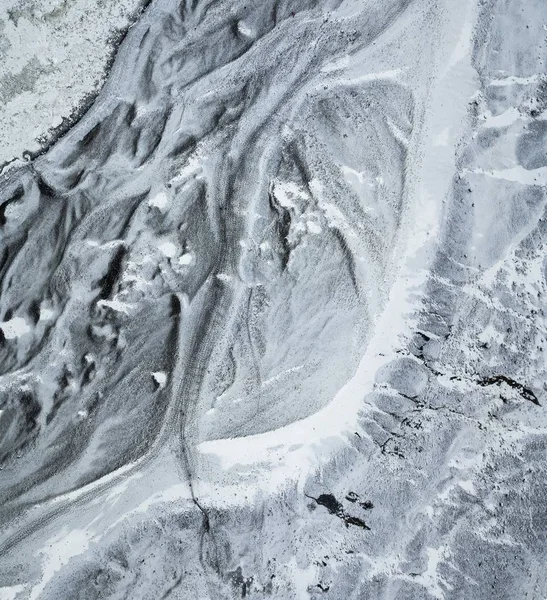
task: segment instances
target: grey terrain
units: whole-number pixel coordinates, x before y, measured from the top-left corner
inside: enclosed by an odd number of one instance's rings
[[[0,178],[0,600],[228,600],[239,598],[366,600],[547,600],[547,321],[544,304],[547,286],[547,6],[540,0],[155,0],[123,4],[124,26],[143,9],[124,37],[100,93],[87,111],[94,87],[85,81],[61,108],[63,128],[43,127],[33,152],[8,167]],[[105,68],[109,30],[107,18],[94,28],[98,51],[88,60],[98,72]],[[13,77],[0,78],[0,98],[23,98]],[[35,27],[54,27],[39,13]]]

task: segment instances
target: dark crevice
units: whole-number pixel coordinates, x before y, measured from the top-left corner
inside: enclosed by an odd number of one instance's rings
[[[0,205],[0,226],[5,225],[7,221],[5,212],[7,208],[11,203],[16,202],[21,199],[24,195],[24,189],[23,185],[19,185],[15,190],[7,201]]]
[[[363,520],[358,517],[352,516],[345,511],[342,504],[331,494],[322,494],[315,498],[306,494],[305,494],[307,498],[314,500],[319,505],[323,506],[332,514],[338,517],[344,521],[346,526],[353,525],[369,531],[370,528]]]
[[[42,196],[50,198],[55,198],[57,195],[57,193],[52,186],[51,186],[39,175],[37,181],[38,188]]]
[[[351,251],[344,236],[339,229],[335,228],[331,228],[331,231],[336,239],[341,249],[346,265],[347,266],[352,284],[357,294],[359,293],[359,287],[358,280],[356,274],[355,262]]]
[[[346,496],[346,500],[352,503],[356,503],[365,510],[370,510],[375,507],[372,502],[368,500],[363,501],[357,493],[350,491]]]
[[[161,598],[161,600],[165,600],[170,597],[174,590],[181,584],[183,575],[180,575],[176,580],[172,586],[165,592]]]
[[[281,256],[282,270],[286,269],[290,258],[291,248],[288,238],[291,224],[291,216],[289,210],[280,205],[271,189],[268,194],[270,208],[278,216],[275,224],[277,233],[281,242],[282,252]]]
[[[529,388],[507,376],[503,375],[497,375],[482,379],[477,382],[480,386],[484,387],[494,385],[506,384],[517,391],[524,399],[529,401],[538,406],[541,406],[537,397],[533,391]]]
[[[99,296],[99,298],[103,300],[108,299],[111,295],[115,286],[117,283],[121,273],[126,250],[124,246],[120,246],[116,251],[109,265],[107,273],[99,282],[101,289]]]

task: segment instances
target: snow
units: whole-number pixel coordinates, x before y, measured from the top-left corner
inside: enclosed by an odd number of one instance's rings
[[[25,319],[21,317],[15,317],[0,324],[0,329],[6,339],[11,340],[19,338],[31,332],[31,328]]]

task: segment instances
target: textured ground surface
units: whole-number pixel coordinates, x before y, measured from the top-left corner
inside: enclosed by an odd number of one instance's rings
[[[364,600],[547,599],[546,319],[544,301],[547,288],[547,10],[542,0],[329,0],[153,1],[126,35],[95,104],[45,154],[10,164],[0,179],[0,600],[130,599],[221,600],[240,598]],[[11,110],[26,110],[42,135],[52,124],[43,111],[59,102],[64,117],[101,83],[114,29],[126,25],[142,3],[96,3],[107,11],[84,36],[93,51],[80,59],[81,79],[67,67],[45,74],[58,52],[37,56],[35,93],[50,94],[35,111],[25,104],[26,89],[11,58],[0,81],[4,129],[0,132],[5,160],[38,148],[33,127],[12,118]],[[51,10],[84,11],[84,3],[64,2],[25,19],[46,36]],[[75,26],[71,44],[84,34]],[[63,89],[76,80],[74,96]]]
[[[135,21],[145,4],[146,0],[2,0],[0,7],[0,104],[2,108],[0,127],[0,173],[30,160],[68,130],[91,103],[104,81],[107,69],[128,26]]]

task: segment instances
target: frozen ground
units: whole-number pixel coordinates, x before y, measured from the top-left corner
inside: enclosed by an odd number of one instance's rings
[[[203,1],[154,0],[126,36],[98,99],[80,121],[46,153],[3,173],[0,189],[0,599],[274,599],[543,599],[547,598],[546,370],[545,272],[547,163],[547,8],[538,0],[517,3],[507,0]],[[105,50],[104,33],[89,37]],[[100,73],[99,58],[89,62]]]
[[[47,147],[69,128],[94,99],[104,81],[109,61],[113,58],[117,46],[128,27],[136,18],[145,4],[145,0],[2,0],[0,7],[0,104],[2,108],[0,127],[0,172],[19,166]]]

